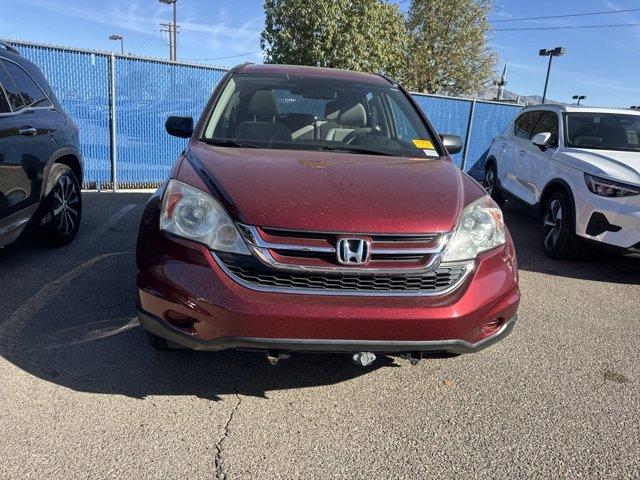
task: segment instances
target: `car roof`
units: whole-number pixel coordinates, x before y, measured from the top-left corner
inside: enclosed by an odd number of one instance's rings
[[[329,68],[294,65],[266,64],[251,64],[247,63],[235,67],[232,71],[243,74],[287,74],[307,76],[328,77],[354,81],[361,81],[371,83],[384,84],[388,85],[393,82],[389,79],[380,75]]]
[[[632,109],[583,106],[555,104],[542,104],[526,107],[522,112],[541,110],[549,110],[558,112],[575,113],[611,113],[640,115],[640,111]]]

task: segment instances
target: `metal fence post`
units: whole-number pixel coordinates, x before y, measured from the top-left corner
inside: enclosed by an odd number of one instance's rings
[[[117,150],[116,127],[116,87],[115,74],[116,76],[115,66],[116,58],[114,54],[112,53],[109,58],[109,108],[110,130],[110,152],[112,188],[114,192],[117,191]]]
[[[472,100],[469,116],[465,138],[464,142],[464,146],[463,155],[461,163],[461,169],[464,173],[465,169],[466,163],[468,153],[469,143],[473,126],[473,120],[475,109],[476,103],[476,99]]]

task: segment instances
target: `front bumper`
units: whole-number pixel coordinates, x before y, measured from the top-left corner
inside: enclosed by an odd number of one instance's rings
[[[159,230],[160,193],[156,193],[150,201],[142,218],[137,246],[137,268],[138,306],[141,324],[151,332],[186,347],[201,350],[216,350],[235,348],[331,351],[369,351],[402,353],[415,351],[446,350],[458,353],[479,350],[506,336],[513,328],[520,299],[516,259],[512,238],[508,235],[507,244],[478,256],[471,271],[460,286],[441,295],[427,296],[362,296],[301,294],[254,290],[233,280],[219,265],[210,251],[203,245],[169,235]]]
[[[517,266],[510,236],[506,245],[478,256],[472,271],[458,288],[443,295],[422,297],[400,296],[374,296],[306,295],[252,290],[236,282],[224,272],[204,246],[157,232],[157,222],[149,222],[151,230],[145,233],[144,218],[138,245],[138,306],[142,326],[159,336],[189,348],[200,350],[218,350],[230,348],[273,349],[313,351],[365,351],[401,353],[419,351],[444,350],[457,353],[473,352],[492,344],[507,335],[514,326],[520,295],[517,282]],[[496,328],[486,328],[492,321]],[[191,322],[185,327],[185,319]]]
[[[204,340],[185,333],[169,325],[161,319],[139,310],[138,317],[141,326],[150,332],[169,341],[187,348],[202,351],[219,351],[229,349],[268,350],[277,350],[307,352],[337,352],[348,353],[364,351],[378,353],[398,353],[444,351],[457,354],[473,353],[483,349],[506,337],[514,328],[517,316],[513,317],[506,322],[493,334],[475,343],[470,343],[464,340],[457,339],[420,341],[376,340],[322,339],[288,338],[232,337],[226,337],[209,340]]]
[[[615,198],[602,197],[589,192],[585,185],[580,185],[579,190],[575,192],[576,216],[576,234],[588,240],[624,250],[640,249],[640,196],[635,196]],[[592,229],[594,222],[593,217],[594,213],[602,215],[611,226],[610,230],[601,231]]]

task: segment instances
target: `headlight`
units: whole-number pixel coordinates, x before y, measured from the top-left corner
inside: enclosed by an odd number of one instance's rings
[[[488,195],[473,202],[464,209],[459,222],[453,234],[445,248],[443,262],[448,262],[474,259],[480,253],[492,249],[505,243],[505,229],[502,211]]]
[[[173,179],[168,184],[164,195],[160,223],[160,229],[178,236],[204,244],[213,250],[250,255],[250,253],[235,225],[221,205],[210,195],[196,188]]]
[[[594,194],[607,197],[620,197],[631,196],[640,194],[640,187],[634,186],[598,177],[585,173],[584,176],[588,189]]]

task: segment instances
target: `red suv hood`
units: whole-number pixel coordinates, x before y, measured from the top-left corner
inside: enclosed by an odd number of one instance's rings
[[[250,225],[288,229],[327,232],[376,233],[426,233],[452,230],[462,206],[482,194],[481,190],[448,159],[429,160],[341,153],[270,149],[221,148],[197,143],[191,150],[208,171],[218,187],[233,206],[238,220]],[[474,190],[471,199],[465,200],[465,193],[470,187]],[[183,178],[184,166],[179,174]]]

